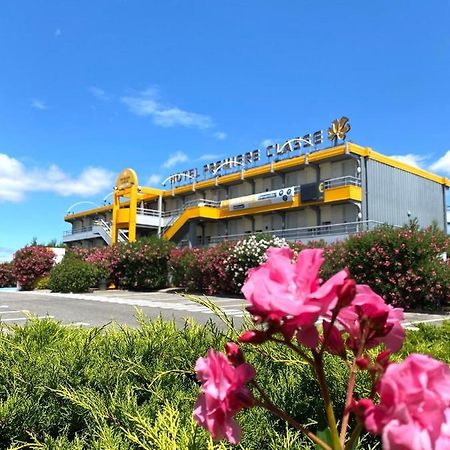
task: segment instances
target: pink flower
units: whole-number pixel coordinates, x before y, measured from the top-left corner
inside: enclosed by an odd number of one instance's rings
[[[401,322],[403,318],[403,310],[400,308],[393,308],[385,303],[382,297],[373,292],[369,286],[363,285],[357,285],[357,292],[356,296],[348,307],[342,309],[339,313],[337,319],[350,335],[348,343],[351,348],[355,350],[359,347],[362,339],[363,333],[366,333],[366,339],[365,348],[371,348],[383,343],[391,352],[396,352],[401,348],[405,335]]]
[[[401,363],[389,365],[379,384],[380,404],[375,406],[371,401],[364,400],[364,420],[367,430],[373,433],[382,435],[383,445],[383,450],[445,450],[450,448],[450,369],[446,364],[424,355],[412,354]]]
[[[297,339],[306,346],[315,347],[318,342],[318,335],[315,325],[317,319],[336,306],[338,292],[348,276],[347,271],[341,271],[324,283],[320,285],[319,272],[323,260],[323,249],[307,249],[300,252],[296,262],[292,263],[293,252],[288,248],[268,248],[267,253],[267,261],[260,266],[249,271],[247,279],[242,290],[250,305],[247,309],[260,322],[282,323],[281,330],[287,338],[291,338],[296,330],[300,330],[297,335]]]
[[[245,384],[255,377],[255,369],[248,364],[244,363],[234,366],[230,363],[224,354],[210,349],[207,356],[197,360],[195,368],[198,380],[202,383],[202,391],[196,403],[193,416],[197,423],[209,431],[215,440],[225,438],[233,444],[239,442],[241,434],[240,426],[233,418],[241,409],[252,406],[253,398]]]

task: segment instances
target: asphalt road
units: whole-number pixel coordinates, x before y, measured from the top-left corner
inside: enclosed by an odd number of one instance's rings
[[[167,319],[174,319],[179,325],[183,325],[186,318],[194,318],[199,324],[212,320],[220,325],[220,320],[207,308],[194,302],[187,297],[174,293],[160,291],[158,292],[144,293],[121,291],[99,291],[88,294],[59,294],[46,291],[22,292],[11,292],[0,289],[0,320],[8,324],[24,324],[30,315],[40,318],[50,317],[66,325],[82,326],[86,327],[101,326],[112,322],[120,325],[137,326],[136,309],[141,309],[146,317],[151,318],[161,316]],[[245,300],[240,298],[208,297],[211,301],[222,309],[239,326],[245,313]],[[407,328],[415,328],[415,324],[422,322],[437,324],[446,319],[450,319],[449,315],[406,313],[404,324]]]
[[[197,322],[202,323],[212,320],[217,323],[221,323],[210,310],[179,294],[163,292],[140,293],[123,291],[99,291],[88,294],[59,294],[46,291],[20,292],[0,291],[0,320],[6,323],[13,323],[24,324],[29,315],[41,318],[50,317],[64,324],[79,326],[101,326],[111,322],[121,325],[137,326],[136,314],[138,309],[142,311],[147,318],[155,318],[161,316],[167,319],[174,319],[179,325],[183,325],[186,318],[194,318]],[[241,325],[245,304],[245,299],[233,298],[209,297],[214,303],[222,308],[234,321],[237,326]]]

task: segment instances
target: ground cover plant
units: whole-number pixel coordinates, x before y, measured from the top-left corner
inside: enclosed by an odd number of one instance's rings
[[[87,329],[64,327],[51,320],[32,320],[24,326],[5,326],[0,338],[0,449],[133,449],[192,450],[237,448],[227,443],[213,443],[207,432],[193,424],[192,409],[199,390],[193,368],[199,354],[205,354],[209,347],[222,348],[227,341],[237,337],[239,330],[226,329],[222,332],[212,323],[201,326],[188,320],[183,328],[171,322],[160,320],[149,321],[140,316],[141,327],[133,329],[115,327]],[[319,393],[310,368],[290,352],[269,342],[257,348],[248,348],[247,359],[263,376],[260,381],[278,404],[300,421],[309,421],[321,430],[323,426]],[[299,434],[287,428],[283,421],[260,409],[252,409],[238,417],[244,433],[239,449],[285,449],[289,450],[314,449]],[[414,352],[427,353],[450,364],[450,350],[446,344],[450,338],[450,323],[446,322],[442,327],[420,325],[420,331],[408,331],[404,347],[394,359],[399,360]],[[347,372],[341,364],[331,360],[326,376],[330,380],[332,400],[342,409],[344,401],[340,391],[346,382]],[[359,449],[380,448],[377,439],[366,437]],[[360,384],[358,394],[362,395],[369,387],[369,379]]]

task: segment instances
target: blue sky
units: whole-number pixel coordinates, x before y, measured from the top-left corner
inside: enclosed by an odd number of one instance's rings
[[[119,170],[129,166],[137,170],[141,184],[156,184],[172,172],[201,165],[201,157],[230,156],[259,147],[264,140],[279,140],[327,127],[331,120],[346,115],[352,122],[350,140],[450,176],[450,3],[446,1],[356,1],[248,0],[242,1],[188,0],[45,0],[16,0],[0,2],[0,261],[36,236],[39,241],[59,240],[67,226],[62,219],[68,207],[79,200],[101,203]]]

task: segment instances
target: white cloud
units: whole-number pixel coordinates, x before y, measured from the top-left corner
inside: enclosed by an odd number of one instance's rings
[[[199,157],[199,160],[204,161],[213,161],[219,158],[220,156],[221,155],[213,154],[204,154]]]
[[[98,99],[103,101],[107,101],[111,100],[111,97],[102,89],[95,86],[89,86],[88,89],[91,94]]]
[[[207,115],[200,114],[183,110],[177,107],[167,107],[159,102],[157,96],[157,91],[154,88],[141,92],[134,96],[125,96],[120,99],[128,108],[131,112],[139,116],[148,116],[152,118],[154,124],[164,127],[171,127],[179,125],[189,128],[207,129],[215,126],[212,118]]]
[[[159,186],[160,183],[162,179],[161,175],[157,174],[153,174],[149,176],[147,180],[147,185],[152,186]]]
[[[39,99],[33,99],[31,103],[31,106],[36,109],[40,110],[44,110],[48,109],[48,108],[45,102]]]
[[[184,153],[179,151],[173,155],[168,158],[163,164],[164,169],[165,168],[170,168],[178,164],[178,163],[185,162],[188,160],[188,156]]]
[[[214,135],[213,135],[216,139],[221,140],[222,140],[226,139],[227,135],[226,133],[222,131],[217,131],[219,132],[214,133]]]
[[[392,155],[391,158],[392,158],[409,165],[420,168],[424,166],[424,162],[426,158],[424,156],[416,154],[407,154],[405,155]]]
[[[447,151],[447,152],[434,163],[430,166],[430,170],[448,175],[450,175],[450,150]]]
[[[89,167],[85,168],[76,178],[64,172],[57,165],[52,165],[47,168],[27,167],[22,163],[16,159],[5,154],[0,153],[0,202],[19,202],[25,199],[27,192],[47,192],[54,193],[61,196],[69,196],[74,195],[84,197],[95,195],[111,188],[113,181],[113,174],[103,168]]]

